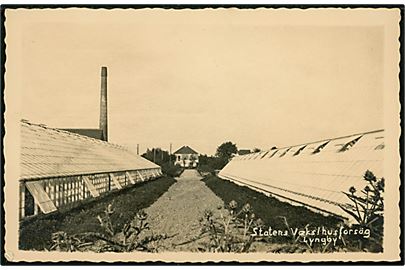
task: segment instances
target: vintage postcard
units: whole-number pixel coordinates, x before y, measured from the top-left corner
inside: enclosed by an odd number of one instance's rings
[[[194,263],[215,262],[264,263],[371,262],[402,263],[401,251],[400,200],[403,191],[400,174],[400,87],[402,6],[372,7],[319,7],[297,8],[263,6],[239,7],[164,6],[114,8],[92,7],[3,7],[5,68],[4,81],[4,222],[3,256],[5,262],[47,262]]]

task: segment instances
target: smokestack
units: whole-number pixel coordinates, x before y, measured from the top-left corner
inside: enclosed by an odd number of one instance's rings
[[[101,70],[101,88],[100,109],[100,114],[99,129],[102,130],[103,135],[103,139],[108,142],[108,126],[107,107],[107,67],[102,67]]]

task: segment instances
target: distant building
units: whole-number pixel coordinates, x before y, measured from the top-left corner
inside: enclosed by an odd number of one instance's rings
[[[104,136],[103,130],[99,129],[90,129],[76,128],[78,129],[70,128],[63,128],[62,130],[88,137],[104,141],[107,141],[105,137]]]
[[[183,146],[175,152],[174,153],[176,159],[174,164],[177,165],[177,164],[185,168],[193,168],[197,167],[199,161],[198,158],[198,153],[194,150],[188,146]]]

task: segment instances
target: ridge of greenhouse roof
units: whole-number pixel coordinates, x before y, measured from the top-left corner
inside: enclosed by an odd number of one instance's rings
[[[349,135],[342,136],[331,138],[324,139],[305,143],[297,144],[288,146],[278,147],[275,149],[270,149],[262,150],[261,152],[269,151],[274,150],[278,150],[296,147],[300,146],[313,144],[320,143],[328,141],[332,141],[341,139],[348,138],[356,136],[360,136],[368,134],[383,132],[385,130],[383,129],[377,129],[379,130],[374,130],[365,132],[357,133]]]

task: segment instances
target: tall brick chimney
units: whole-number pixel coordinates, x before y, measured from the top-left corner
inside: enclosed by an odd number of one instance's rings
[[[101,70],[101,87],[100,108],[100,114],[99,129],[102,130],[103,134],[103,139],[108,142],[108,125],[107,104],[107,67],[102,67]]]

